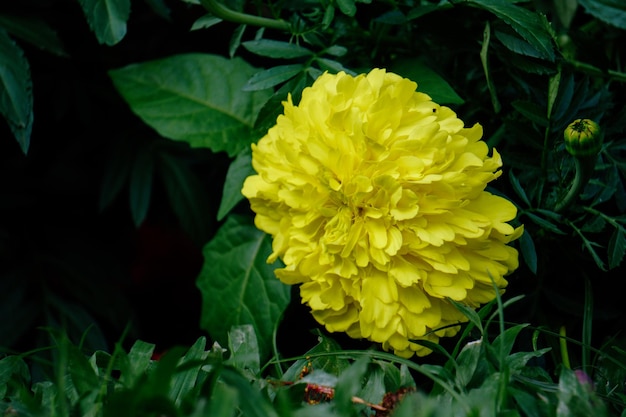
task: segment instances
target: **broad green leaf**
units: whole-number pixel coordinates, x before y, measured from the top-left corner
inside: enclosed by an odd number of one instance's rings
[[[301,64],[291,64],[289,65],[282,65],[258,72],[251,77],[243,88],[244,91],[256,91],[271,88],[288,80],[294,77],[305,69],[305,66]]]
[[[153,61],[136,64],[110,71],[110,75],[116,87],[135,113],[164,137],[189,143],[193,147],[206,147],[215,152],[226,151],[230,156],[234,156],[253,142],[252,127],[257,114],[270,95],[271,91],[243,92],[243,87],[256,70],[240,58],[230,59],[215,55],[203,54],[184,54]]]
[[[238,154],[234,161],[229,166],[224,183],[222,197],[217,215],[217,221],[223,220],[226,216],[244,197],[241,192],[245,179],[249,176],[255,174],[254,170],[251,163],[252,156],[250,150],[246,149]]]
[[[617,268],[623,259],[626,252],[626,230],[620,227],[616,228],[610,239],[608,247],[608,255],[609,269]]]
[[[33,123],[33,106],[32,83],[28,62],[22,50],[8,35],[5,31],[0,28],[0,113],[7,121],[23,153],[28,153]]]
[[[130,0],[78,0],[81,6],[91,29],[95,33],[96,37],[101,44],[114,45],[123,39],[126,34],[127,28],[127,23],[130,13],[130,8],[131,4]]]
[[[590,14],[599,19],[618,28],[626,30],[626,3],[622,0],[578,0],[579,4]]]
[[[390,67],[390,70],[417,83],[417,90],[427,94],[438,104],[463,104],[464,100],[458,95],[446,80],[418,59],[401,59],[393,62]]]
[[[299,45],[293,43],[264,39],[259,39],[243,42],[242,46],[249,51],[257,55],[274,58],[290,59],[314,55],[312,51]]]
[[[61,56],[67,56],[62,43],[57,34],[44,20],[36,17],[25,17],[17,15],[7,14],[0,14],[0,28],[4,29],[13,36],[31,44],[45,51]]]
[[[542,58],[552,61],[555,59],[554,48],[551,35],[547,29],[547,25],[539,14],[518,6],[506,0],[462,0],[459,4],[463,3],[489,11],[513,28],[519,35],[536,48]]]
[[[201,318],[201,325],[216,341],[225,346],[228,332],[233,326],[248,324],[253,325],[257,334],[262,358],[266,358],[270,351],[274,327],[289,302],[290,294],[290,287],[280,282],[273,273],[277,265],[270,265],[265,261],[271,252],[271,238],[257,229],[247,217],[230,215],[214,237],[203,249],[205,263],[197,280],[197,285],[202,294],[203,302]]]

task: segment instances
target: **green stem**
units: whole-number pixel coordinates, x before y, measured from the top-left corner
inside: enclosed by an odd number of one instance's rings
[[[234,11],[226,7],[222,4],[215,0],[200,0],[202,5],[210,12],[217,17],[227,21],[248,25],[268,28],[285,31],[290,31],[291,27],[289,23],[283,20],[272,19]]]
[[[594,168],[597,155],[586,157],[581,157],[575,158],[575,176],[567,193],[555,206],[554,211],[559,212],[563,211],[573,203],[582,191],[590,179]]]
[[[559,334],[560,336],[560,347],[563,364],[567,369],[571,369],[571,365],[568,352],[566,336],[566,331],[565,326],[561,326]]]

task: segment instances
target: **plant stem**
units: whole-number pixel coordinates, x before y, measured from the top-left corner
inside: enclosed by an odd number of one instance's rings
[[[560,347],[563,365],[568,369],[571,369],[571,366],[567,347],[566,332],[565,326],[561,326],[559,334],[560,336],[559,343],[560,341]]]
[[[291,27],[289,23],[283,20],[272,19],[234,11],[226,7],[216,0],[200,0],[202,5],[210,12],[217,17],[227,21],[248,25],[268,28],[285,31],[290,31]]]
[[[597,155],[586,157],[579,157],[575,158],[575,175],[571,185],[567,193],[555,206],[554,211],[559,212],[563,211],[573,203],[579,195],[590,179],[594,168]]]

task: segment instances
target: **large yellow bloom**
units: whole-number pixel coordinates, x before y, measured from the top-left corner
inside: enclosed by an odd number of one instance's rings
[[[246,178],[242,192],[250,201],[257,227],[273,236],[273,252],[267,261],[282,260],[286,267],[276,270],[277,277],[286,284],[300,284],[301,299],[311,308],[313,316],[331,332],[346,332],[353,338],[366,338],[401,356],[424,355],[431,351],[412,341],[420,339],[438,342],[439,337],[456,335],[459,326],[450,326],[467,320],[447,299],[453,299],[474,308],[495,298],[492,279],[501,290],[508,284],[503,277],[518,267],[517,251],[506,244],[521,235],[523,228],[514,229],[508,222],[516,217],[516,207],[508,200],[485,191],[486,184],[500,176],[501,156],[495,151],[488,157],[488,146],[481,140],[482,128],[477,124],[467,129],[451,109],[436,104],[425,94],[416,91],[416,83],[381,69],[374,69],[370,73],[357,76],[325,73],[303,92],[300,104],[296,106],[289,97],[276,124],[253,148],[253,166],[258,174]]]

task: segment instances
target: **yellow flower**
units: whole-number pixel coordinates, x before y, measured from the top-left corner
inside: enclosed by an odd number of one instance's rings
[[[506,244],[522,235],[522,227],[516,229],[506,222],[516,217],[516,207],[508,200],[485,191],[486,184],[500,176],[501,156],[495,151],[488,157],[488,147],[481,139],[482,127],[477,124],[468,129],[450,108],[437,105],[425,94],[416,91],[416,83],[381,69],[374,69],[370,73],[357,76],[325,73],[303,92],[300,104],[294,106],[290,96],[284,104],[284,115],[253,148],[252,164],[257,174],[246,178],[242,192],[250,201],[257,227],[273,236],[273,252],[267,262],[280,258],[286,266],[276,270],[277,277],[286,284],[299,284],[302,301],[310,307],[316,320],[332,332],[347,332],[351,337],[368,339],[401,356],[426,355],[431,351],[413,341],[422,339],[438,343],[440,337],[455,335],[460,327],[454,325],[467,320],[447,299],[455,300],[475,308],[496,298],[492,280],[501,290],[508,284],[504,277],[518,267],[518,252]]]

